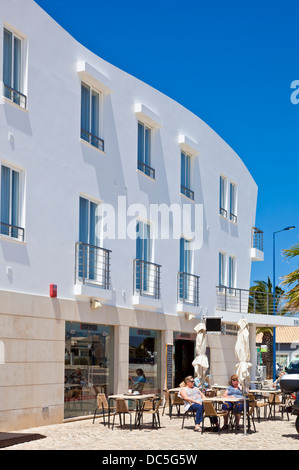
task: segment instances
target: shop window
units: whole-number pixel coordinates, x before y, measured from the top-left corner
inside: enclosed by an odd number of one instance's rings
[[[130,328],[129,345],[129,379],[128,388],[133,388],[141,377],[139,369],[141,369],[145,378],[143,382],[142,389],[143,392],[157,393],[161,393],[160,385],[161,381],[160,377],[161,361],[161,336],[159,331],[146,329]]]
[[[66,322],[65,357],[65,418],[87,415],[92,415],[95,409],[97,393],[113,394],[113,360],[114,338],[114,329],[110,326],[82,323]]]

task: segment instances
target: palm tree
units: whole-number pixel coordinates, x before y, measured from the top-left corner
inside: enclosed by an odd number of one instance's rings
[[[298,312],[299,308],[299,268],[294,271],[283,277],[283,284],[289,287],[293,284],[296,283],[296,284],[291,290],[287,292],[285,296],[287,300],[286,307],[293,313]],[[286,259],[292,259],[297,256],[299,256],[299,243],[289,249],[283,250]]]
[[[280,287],[276,286],[275,289],[275,297],[272,291],[272,284],[269,277],[267,281],[254,281],[256,285],[251,287],[249,293],[250,293],[249,302],[249,312],[252,312],[262,314],[274,314],[274,297],[275,299],[275,309],[281,314],[286,314],[285,309],[281,307],[280,302],[284,292]]]
[[[269,276],[267,281],[254,281],[255,285],[250,288],[250,291],[248,311],[263,314],[273,314],[274,310],[274,296],[272,292],[272,285]],[[267,345],[267,351],[262,353],[262,359],[263,363],[266,367],[266,374],[268,379],[273,377],[273,328],[269,327],[261,327],[257,329],[257,333],[263,333],[262,344]],[[277,297],[280,299],[284,292],[280,287],[276,286],[275,289],[275,297],[276,301],[275,303],[279,305],[277,301]],[[280,313],[284,314],[285,312],[281,310]]]

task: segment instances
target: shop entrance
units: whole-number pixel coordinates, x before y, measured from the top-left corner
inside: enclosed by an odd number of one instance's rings
[[[194,367],[191,365],[195,357],[195,343],[196,337],[192,334],[176,333],[174,337],[174,365],[175,369],[174,378],[174,387],[178,387],[181,382],[183,381],[186,376],[190,375],[194,376]]]

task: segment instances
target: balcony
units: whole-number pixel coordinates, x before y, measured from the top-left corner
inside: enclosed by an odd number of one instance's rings
[[[184,187],[186,186],[181,185],[181,193],[187,197],[192,200],[194,200],[194,191],[191,190],[191,189]]]
[[[161,266],[157,264],[145,261],[135,258],[133,266],[133,280],[134,290],[133,303],[136,308],[141,307],[141,308],[154,309],[161,307],[161,295],[160,288],[161,270]]]
[[[219,207],[219,213],[222,217],[227,218],[227,210],[221,207]]]
[[[195,275],[189,274],[190,273],[178,272],[178,302],[187,303],[194,306],[199,306],[199,283],[200,277]]]
[[[264,259],[263,246],[263,231],[255,227],[252,228],[251,241],[251,259],[254,261],[263,261]]]
[[[140,161],[138,161],[138,170],[139,170],[144,173],[148,176],[152,178],[153,179],[155,179],[155,170],[149,166],[144,163]]]
[[[200,277],[189,273],[180,272],[178,273],[177,284],[178,293],[177,306],[177,311],[186,313],[195,314],[199,313],[199,287]]]
[[[77,242],[75,246],[75,295],[79,297],[95,297],[107,300],[111,298],[110,263],[110,255],[111,251],[103,248],[81,242]],[[95,287],[101,289],[101,292],[94,289]]]
[[[160,274],[161,266],[157,264],[136,259],[134,261],[134,294],[143,296],[147,296],[156,299],[160,299]]]
[[[235,223],[237,223],[237,217],[234,213],[230,212],[230,220]]]
[[[27,103],[27,97],[19,91],[9,86],[4,84],[4,96],[22,108],[26,109]]]
[[[25,232],[24,228],[2,222],[0,222],[0,235],[6,237],[22,242],[24,242],[24,236]]]
[[[95,147],[104,152],[104,140],[94,135],[88,131],[81,128],[81,139],[82,139],[87,142],[91,145]]]
[[[216,309],[218,310],[232,312],[249,314],[280,315],[288,316],[292,312],[285,307],[285,297],[282,295],[260,292],[252,290],[248,290],[223,286],[217,286],[217,300]]]

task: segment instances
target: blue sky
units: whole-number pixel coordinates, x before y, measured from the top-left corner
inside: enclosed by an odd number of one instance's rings
[[[298,260],[287,263],[281,255],[282,250],[299,242],[299,203],[298,190],[299,146],[299,106],[291,103],[291,83],[299,78],[298,46],[299,42],[299,3],[293,0],[284,3],[276,0],[252,1],[192,0],[185,2],[177,0],[153,0],[149,2],[113,0],[106,2],[99,0],[37,0],[36,2],[65,29],[82,44],[109,62],[161,91],[196,114],[219,134],[241,157],[259,187],[256,226],[264,231],[264,247],[265,261],[252,263],[252,280],[272,278],[272,244],[273,232],[294,224],[295,230],[282,232],[276,235],[276,279],[298,267]]]

